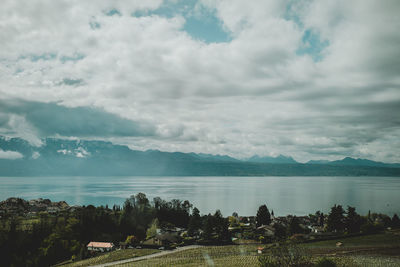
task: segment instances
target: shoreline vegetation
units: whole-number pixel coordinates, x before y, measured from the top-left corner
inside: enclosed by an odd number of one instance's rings
[[[209,260],[213,261],[221,258],[214,251],[220,251],[240,261],[248,256],[256,266],[337,266],[317,264],[339,264],[334,255],[362,256],[379,254],[390,260],[400,251],[400,221],[396,213],[392,218],[384,214],[370,213],[363,215],[358,214],[353,206],[345,208],[340,205],[334,205],[328,214],[317,211],[313,214],[301,216],[275,216],[273,209],[262,204],[254,216],[241,216],[237,213],[224,217],[219,210],[212,214],[203,214],[188,201],[177,200],[165,201],[158,197],[150,201],[142,192],[127,199],[122,206],[69,206],[65,201],[53,202],[47,199],[25,200],[18,198],[10,198],[0,202],[0,245],[3,266],[45,266],[67,264],[74,266],[83,266],[108,262],[137,257],[155,253],[161,250],[172,250],[178,247],[198,245],[203,247],[159,257],[169,259],[172,265],[178,264],[174,255],[184,255],[189,261],[192,253],[194,262],[200,260],[195,249],[211,255]],[[88,243],[93,241],[110,244],[111,252],[99,248],[87,247]],[[147,261],[160,264],[156,258]]]

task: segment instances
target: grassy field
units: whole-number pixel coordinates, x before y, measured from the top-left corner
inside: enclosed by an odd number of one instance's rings
[[[390,233],[378,234],[372,235],[338,239],[334,240],[324,241],[302,244],[302,246],[310,250],[312,254],[316,256],[320,255],[337,256],[336,257],[348,255],[359,255],[382,256],[390,256],[395,257],[400,255],[400,237],[399,233],[392,232]],[[336,247],[337,242],[344,243],[340,248]]]
[[[336,247],[336,243],[339,241],[343,243],[345,247],[358,247],[362,246],[365,247],[388,246],[400,246],[400,233],[396,232],[390,232],[386,233],[378,234],[364,236],[360,236],[347,238],[315,242],[307,243],[303,245],[310,248],[317,247]]]
[[[106,263],[121,260],[128,259],[136,257],[143,256],[159,252],[159,250],[153,249],[128,249],[124,250],[118,250],[103,254],[99,256],[71,263],[68,263],[60,266],[67,267],[80,267],[93,265]]]
[[[258,260],[256,251],[257,245],[249,245],[237,246],[233,245],[231,246],[215,246],[199,248],[179,252],[169,255],[143,261],[128,263],[115,266],[147,266],[151,267],[158,266],[183,266],[187,267],[208,266],[258,266]]]
[[[349,267],[356,266],[400,266],[400,234],[391,232],[391,233],[363,236],[301,244],[312,256],[314,261],[324,257],[330,258],[336,262],[338,266],[345,266]],[[259,266],[256,250],[259,245],[251,245],[206,247],[184,251],[165,256],[142,261],[119,265],[119,267],[134,266],[183,266],[187,267],[202,266]],[[341,247],[336,247],[336,243],[340,241],[344,245]]]
[[[400,233],[396,232],[372,235],[355,237],[301,244],[300,246],[307,250],[315,261],[322,257],[326,257],[335,261],[338,266],[400,266]],[[247,266],[251,267],[259,266],[258,259],[257,248],[261,245],[253,244],[244,244],[242,245],[216,246],[204,247],[177,252],[172,254],[150,259],[118,265],[119,267],[136,266],[182,266],[186,267],[205,266],[227,266],[234,267]],[[75,263],[67,266],[84,266],[109,262],[132,257],[127,254],[118,258],[117,253],[131,253],[136,256],[141,256],[144,250],[132,250],[128,252],[124,251],[118,251],[107,254],[88,260]],[[340,241],[344,245],[340,247],[336,247],[336,243]],[[114,256],[106,256],[112,254]]]

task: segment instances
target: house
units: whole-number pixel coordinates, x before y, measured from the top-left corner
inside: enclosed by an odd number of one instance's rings
[[[273,237],[275,234],[275,228],[273,226],[267,225],[263,225],[257,228],[257,232],[263,234],[265,236]]]
[[[87,245],[87,249],[90,251],[96,251],[101,252],[110,251],[114,249],[115,248],[113,243],[107,242],[91,242]]]
[[[311,226],[311,232],[314,233],[320,233],[324,232],[324,227],[318,226]]]
[[[174,243],[178,243],[180,241],[180,237],[178,234],[178,233],[171,232],[167,232],[156,236],[156,240],[160,241],[162,245],[163,245],[167,246]]]
[[[156,246],[161,246],[162,244],[162,242],[155,237],[152,237],[152,238],[146,240],[141,244],[145,245]]]

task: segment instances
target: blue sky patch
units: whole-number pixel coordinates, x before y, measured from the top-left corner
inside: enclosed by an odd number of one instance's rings
[[[83,84],[84,84],[84,80],[82,79],[77,79],[65,78],[57,85],[62,85],[75,86],[79,86]]]
[[[285,13],[284,15],[284,19],[289,20],[294,22],[301,28],[305,27],[304,26],[303,23],[300,18],[297,12],[296,8],[296,4],[298,4],[298,2],[296,1],[290,0],[292,1],[289,1],[286,7]]]
[[[89,23],[90,27],[92,30],[99,29],[101,27],[100,23],[96,22],[97,21],[92,21],[90,22]]]
[[[111,9],[111,10],[105,12],[106,15],[108,16],[112,16],[116,15],[120,16],[122,15],[119,10],[115,9]]]
[[[329,45],[329,41],[325,40],[321,40],[320,35],[314,31],[310,29],[308,29],[304,31],[302,39],[302,44],[298,49],[296,52],[299,55],[309,54],[313,59],[313,60],[317,62],[322,60],[323,56],[322,55],[322,51]]]
[[[60,59],[61,62],[64,63],[68,61],[72,61],[75,62],[83,59],[84,57],[85,59],[85,55],[78,53],[75,54],[71,56],[61,56]]]
[[[57,55],[56,53],[45,53],[41,54],[32,54],[20,56],[19,59],[24,59],[28,58],[29,59],[33,62],[36,62],[40,60],[46,61],[48,60],[52,60],[56,59]]]
[[[285,19],[289,21],[293,21],[298,27],[304,31],[302,38],[300,47],[297,49],[296,54],[301,55],[309,54],[315,62],[321,61],[323,58],[322,53],[325,48],[330,45],[328,40],[321,40],[319,33],[314,30],[310,29],[305,29],[304,24],[301,20],[300,16],[298,14],[299,2],[294,0],[290,0],[287,5],[284,16],[284,20]]]
[[[181,0],[177,1],[165,1],[158,9],[150,11],[138,11],[132,14],[132,16],[139,17],[155,15],[168,18],[171,18],[175,16],[183,16],[186,21],[183,30],[189,34],[194,39],[203,41],[207,43],[211,43],[228,42],[232,40],[230,34],[224,30],[222,21],[220,21],[216,14],[215,10],[211,10],[201,5],[198,5],[198,0]]]
[[[210,15],[206,17],[201,17],[199,18],[194,16],[186,18],[186,22],[184,26],[184,30],[195,39],[197,39],[209,43],[213,43],[228,42],[232,40],[230,34],[226,32],[223,28],[222,23],[215,15]]]

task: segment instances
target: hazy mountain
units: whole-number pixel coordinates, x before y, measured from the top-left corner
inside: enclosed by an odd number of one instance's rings
[[[364,159],[347,157],[345,159],[330,162],[329,164],[336,165],[340,165],[345,166],[343,165],[352,166],[377,166],[381,167],[394,166],[400,167],[400,164],[391,164]]]
[[[308,164],[326,164],[330,162],[329,160],[311,160],[306,163]]]
[[[374,161],[366,159],[354,158],[348,157],[346,157],[341,160],[332,161],[322,160],[312,160],[306,163],[309,164],[324,164],[340,166],[360,166],[381,167],[393,167],[397,168],[400,167],[400,164],[396,163],[392,164],[393,163],[386,163]]]
[[[298,163],[293,158],[289,156],[289,157],[281,155],[280,155],[276,157],[271,157],[267,156],[261,157],[257,155],[254,156],[246,160],[249,162],[266,163],[279,163],[294,164]]]
[[[203,159],[215,161],[223,161],[234,162],[238,162],[239,160],[229,156],[225,155],[216,155],[200,153],[196,154],[197,153],[188,153],[191,155],[200,159]]]
[[[371,161],[351,159],[324,164],[303,164],[295,162],[291,157],[280,156],[275,158],[261,157],[253,157],[247,161],[241,161],[225,155],[217,155],[175,152],[164,152],[156,150],[139,151],[130,149],[126,146],[112,144],[111,142],[97,141],[68,140],[49,138],[42,140],[43,145],[39,147],[32,146],[27,142],[18,138],[6,138],[0,137],[0,151],[11,151],[22,154],[20,158],[7,159],[4,155],[0,158],[0,176],[116,176],[120,175],[129,176],[141,175],[146,176],[400,176],[400,168],[394,168],[398,165],[392,165],[381,163],[374,163],[384,165],[376,165]]]

